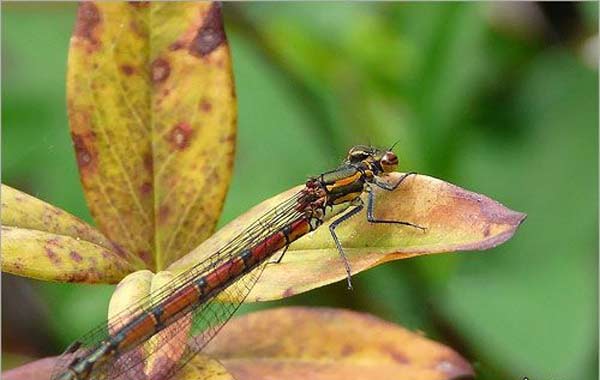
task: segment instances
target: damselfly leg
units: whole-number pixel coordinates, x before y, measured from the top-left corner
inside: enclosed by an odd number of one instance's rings
[[[362,199],[358,198],[356,199],[354,208],[341,215],[330,224],[329,229],[337,249],[344,264],[347,274],[347,279],[348,289],[352,290],[351,275],[351,268],[343,247],[335,231],[336,228],[353,216],[359,213],[364,207]],[[374,193],[371,188],[367,185],[368,200],[367,209],[367,219],[370,223],[393,224],[399,224],[419,229],[425,232],[426,228],[410,222],[404,221],[378,219],[374,217],[374,212],[375,200]],[[404,174],[394,185],[381,181],[376,178],[373,184],[387,191],[394,191],[409,175],[416,175],[415,171]]]
[[[379,219],[374,217],[375,199],[373,191],[369,188],[368,193],[367,216],[367,220],[372,223],[399,224],[404,225],[415,228],[425,231],[427,229],[424,227],[407,221],[387,220]],[[392,191],[399,187],[400,184],[408,177],[412,175],[416,175],[416,172],[410,172],[405,174],[394,184],[390,184],[386,182],[382,181],[377,178],[372,182],[378,187],[387,191]]]
[[[281,263],[282,260],[289,247],[289,244],[288,244],[283,248],[282,252],[279,257],[275,260],[269,261],[268,264],[277,264]]]
[[[351,290],[352,289],[351,276],[351,268],[342,246],[340,240],[334,230],[341,224],[360,212],[364,207],[361,198],[356,198],[360,201],[354,207],[336,219],[330,224],[329,229],[339,254],[344,264],[347,275],[347,279],[348,289]]]
[[[408,172],[401,176],[399,180],[394,184],[391,184],[387,182],[383,181],[376,177],[373,182],[375,185],[383,189],[388,191],[392,191],[399,187],[402,182],[407,178],[412,175],[417,175],[417,173],[415,172]]]

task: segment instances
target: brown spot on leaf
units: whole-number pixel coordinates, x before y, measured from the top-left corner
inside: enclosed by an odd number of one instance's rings
[[[71,135],[75,150],[78,164],[81,169],[91,167],[95,160],[94,154],[89,147],[89,144],[85,141],[90,138],[83,135],[72,133]]]
[[[220,142],[223,143],[227,143],[227,144],[232,142],[235,141],[236,137],[236,133],[234,132],[221,137]]]
[[[54,238],[47,240],[46,244],[49,245],[59,247],[61,246],[60,242],[58,238]]]
[[[192,55],[203,57],[209,54],[219,46],[227,41],[222,21],[221,6],[219,3],[213,3],[206,15],[203,23],[190,45],[189,50]]]
[[[168,206],[167,205],[163,205],[159,207],[158,218],[159,225],[165,223],[170,213],[170,210]]]
[[[130,76],[135,72],[135,68],[133,66],[126,64],[124,64],[120,66],[121,70],[126,76]]]
[[[98,8],[93,2],[81,2],[79,8],[74,33],[77,36],[87,40],[92,45],[96,48],[99,46],[99,40],[93,35],[97,27],[101,22],[101,16]]]
[[[154,172],[153,171],[153,157],[151,153],[149,152],[148,152],[143,155],[143,164],[145,169],[150,173]]]
[[[135,20],[131,20],[129,24],[130,28],[134,34],[144,39],[148,38],[149,35],[147,26],[140,22],[136,22]]]
[[[397,349],[393,347],[383,347],[383,351],[388,353],[393,360],[401,364],[406,364],[410,362],[409,358],[403,353],[398,351],[397,350]]]
[[[351,345],[347,344],[342,347],[341,354],[342,357],[346,357],[352,355],[355,351],[355,350]]]
[[[96,271],[87,270],[85,271],[68,273],[61,278],[61,282],[76,283],[93,281],[100,277]]]
[[[166,80],[170,74],[170,70],[171,70],[169,62],[163,58],[156,58],[152,64],[151,73],[152,77],[152,81],[156,84],[156,83],[160,83]]]
[[[199,106],[200,110],[206,113],[210,112],[212,108],[212,106],[211,104],[208,100],[204,99],[200,102]]]
[[[138,253],[138,257],[140,257],[143,261],[148,262],[150,261],[151,257],[150,252],[146,250],[140,250]]]
[[[169,46],[169,50],[174,51],[182,49],[185,45],[182,41],[176,41]]]
[[[141,187],[140,190],[140,191],[142,195],[146,195],[150,193],[153,187],[152,183],[148,182],[144,182]]]
[[[188,147],[194,131],[188,122],[182,122],[173,127],[167,138],[174,148],[178,150],[182,150]]]
[[[57,265],[61,264],[61,262],[60,258],[50,247],[46,246],[45,249],[46,254],[51,262],[52,264]]]
[[[283,292],[283,296],[285,297],[289,297],[294,295],[295,294],[293,289],[290,287],[289,287]]]
[[[70,258],[74,261],[76,262],[80,262],[82,261],[82,257],[79,253],[75,251],[71,251],[69,254]]]
[[[127,253],[125,249],[120,245],[114,242],[112,242],[112,246],[115,253],[116,252],[118,256],[122,257],[126,257],[127,255]],[[112,252],[108,251],[103,251],[102,256],[106,258],[105,254],[109,256],[112,256]]]
[[[485,226],[483,233],[484,237],[488,237],[490,234],[490,226],[489,224]]]
[[[150,6],[150,2],[148,1],[128,1],[128,4],[134,7],[139,8],[145,8]]]

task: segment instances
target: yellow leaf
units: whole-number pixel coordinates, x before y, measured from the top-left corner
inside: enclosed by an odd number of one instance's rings
[[[422,175],[409,176],[395,191],[390,192],[375,188],[375,217],[381,219],[406,221],[426,227],[426,231],[402,225],[368,223],[364,212],[350,219],[336,230],[347,255],[353,275],[388,261],[412,257],[418,255],[459,251],[488,249],[502,243],[511,237],[526,216],[506,208],[492,199],[460,188],[440,180]],[[247,301],[262,301],[283,298],[335,282],[345,278],[346,273],[328,228],[330,220],[317,230],[292,244],[281,263],[267,265],[261,278],[248,297]],[[297,191],[297,187],[261,203],[217,232],[214,236],[169,267],[170,271],[179,272],[203,261],[260,216]],[[402,174],[393,172],[390,181],[394,182]]]
[[[69,52],[67,87],[69,120],[81,178],[88,204],[101,230],[126,250],[143,259],[151,270],[159,270],[190,250],[211,235],[220,213],[231,175],[235,142],[236,107],[229,49],[223,29],[219,4],[205,2],[147,3],[83,2],[80,6]]]
[[[462,378],[472,378],[474,374],[468,362],[451,349],[400,327],[367,314],[336,309],[318,308],[288,307],[249,314],[231,321],[207,347],[206,353],[218,359],[237,380],[270,378],[291,380],[298,379],[327,380],[342,379],[391,379],[436,380]]]
[[[115,253],[93,243],[68,236],[35,230],[2,226],[2,271],[18,275],[43,280],[61,282],[110,283],[116,283],[133,269],[130,263]]]
[[[236,380],[218,360],[201,354],[198,354],[183,367],[173,378],[173,380]]]
[[[52,281],[99,283],[115,283],[132,270],[141,266],[142,262],[134,257],[129,257],[93,227],[67,212],[8,186],[2,185],[2,270],[16,275]]]
[[[2,198],[1,221],[2,225],[6,226],[50,232],[56,234],[68,236],[88,241],[102,247],[109,249],[114,249],[113,244],[96,229],[78,218],[59,208],[49,204],[41,200],[6,185],[2,184],[1,191]]]

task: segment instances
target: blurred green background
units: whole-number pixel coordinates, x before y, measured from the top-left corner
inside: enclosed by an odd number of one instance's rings
[[[239,138],[235,173],[221,225],[256,203],[336,164],[353,143],[368,143],[387,146],[397,140],[402,169],[436,176],[491,197],[530,216],[513,239],[492,251],[423,257],[384,265],[356,276],[352,293],[339,283],[280,302],[250,306],[246,310],[284,304],[325,305],[363,310],[405,326],[453,347],[472,362],[480,379],[593,379],[598,377],[598,145],[598,3],[228,3],[223,6],[233,56],[239,106]],[[68,130],[65,102],[66,57],[76,9],[75,3],[2,3],[2,181],[63,208],[91,222],[82,194]],[[2,275],[2,341],[4,370],[37,357],[58,354],[70,340],[104,319],[112,287],[50,284]]]

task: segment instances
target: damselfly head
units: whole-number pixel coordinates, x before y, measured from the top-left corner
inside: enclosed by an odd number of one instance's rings
[[[380,170],[386,173],[395,171],[398,165],[398,156],[391,150],[384,150],[369,146],[358,145],[351,148],[348,153],[347,160],[348,163],[354,163],[365,162],[371,165],[375,165]]]

